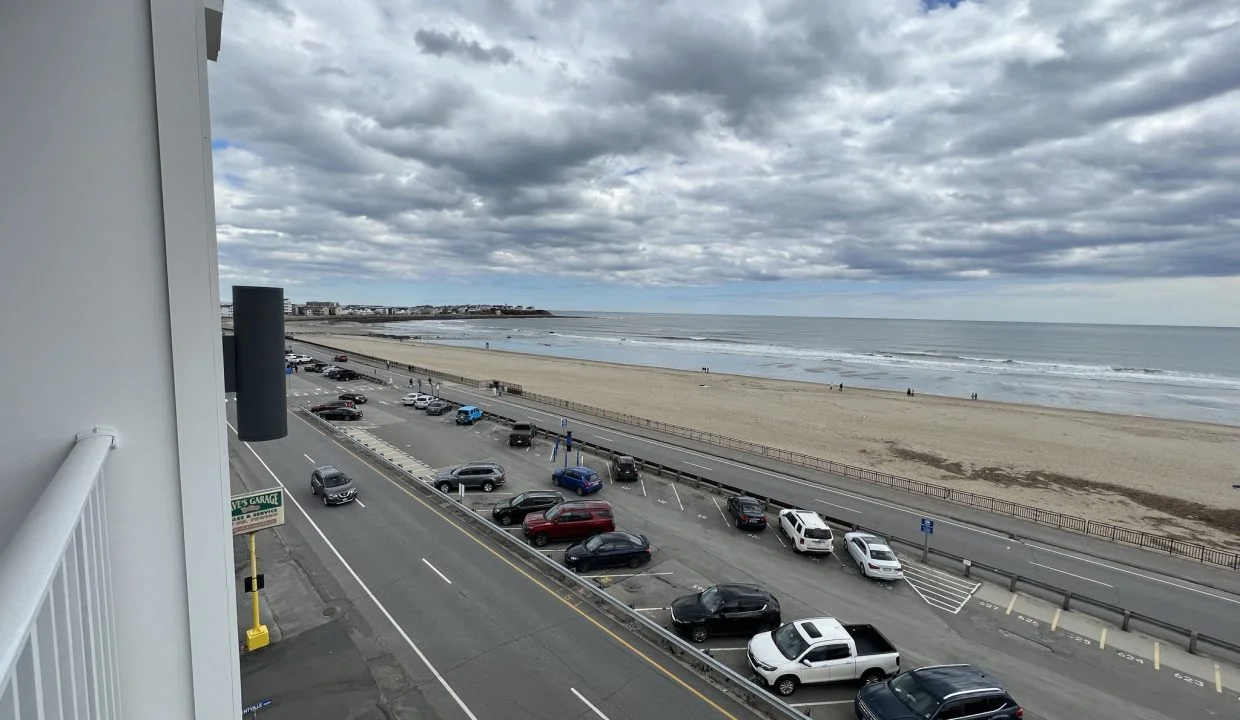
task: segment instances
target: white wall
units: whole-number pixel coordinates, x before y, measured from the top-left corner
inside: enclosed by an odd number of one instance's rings
[[[108,503],[126,718],[236,718],[240,705],[230,547],[224,513],[227,488],[219,350],[219,313],[205,80],[205,43],[201,0],[0,0],[0,329],[9,386],[7,407],[0,420],[0,479],[0,550],[8,543],[64,457],[75,434],[99,423],[119,429],[120,444],[107,461]]]

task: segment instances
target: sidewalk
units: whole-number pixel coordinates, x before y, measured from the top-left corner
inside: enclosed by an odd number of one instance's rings
[[[255,713],[245,714],[245,720],[303,720],[307,718],[346,718],[358,720],[389,720],[396,717],[376,682],[365,658],[354,642],[352,625],[338,603],[326,603],[302,568],[274,529],[261,531],[255,536],[259,570],[265,577],[265,589],[260,592],[260,621],[268,627],[272,644],[251,654],[245,651],[245,632],[252,618],[251,596],[244,592],[244,579],[249,573],[249,547],[246,535],[234,539],[243,707],[264,706]],[[262,488],[247,487],[234,468],[231,472],[232,493]]]

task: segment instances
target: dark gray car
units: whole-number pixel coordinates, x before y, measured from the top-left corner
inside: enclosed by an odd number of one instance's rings
[[[310,483],[312,494],[320,497],[324,506],[349,503],[357,499],[357,488],[350,477],[334,466],[323,466],[313,470]]]
[[[493,507],[492,517],[495,522],[506,526],[523,520],[525,516],[534,512],[543,512],[564,501],[563,495],[557,491],[531,490],[499,502]]]
[[[504,468],[497,463],[483,462],[472,462],[440,469],[436,474],[434,486],[442,492],[446,493],[454,491],[461,487],[469,489],[480,489],[487,493],[504,484],[506,477]]]

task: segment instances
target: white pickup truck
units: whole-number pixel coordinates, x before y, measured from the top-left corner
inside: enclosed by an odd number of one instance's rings
[[[750,667],[762,682],[782,696],[790,696],[799,685],[860,680],[866,684],[878,682],[898,672],[900,663],[899,651],[872,625],[844,625],[831,616],[793,621],[784,624],[775,630],[755,635],[748,644],[748,660]]]

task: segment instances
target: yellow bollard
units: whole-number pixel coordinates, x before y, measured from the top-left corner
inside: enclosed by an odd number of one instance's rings
[[[269,631],[260,621],[260,602],[258,588],[258,575],[255,533],[251,531],[249,538],[250,563],[251,567],[252,613],[252,627],[246,630],[246,650],[252,652],[266,647],[270,643]]]

